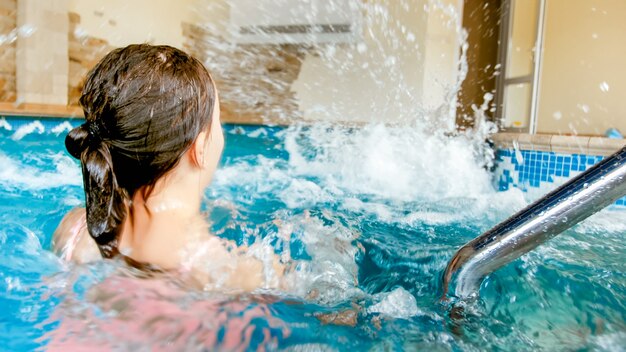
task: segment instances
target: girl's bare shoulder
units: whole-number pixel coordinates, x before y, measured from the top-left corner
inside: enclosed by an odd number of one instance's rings
[[[79,263],[83,263],[101,259],[101,256],[94,240],[90,237],[87,229],[85,209],[76,207],[66,214],[53,234],[52,245],[53,251],[67,261],[71,261]]]

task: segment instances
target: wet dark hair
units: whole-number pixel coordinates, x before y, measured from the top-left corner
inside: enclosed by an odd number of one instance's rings
[[[103,257],[109,258],[118,254],[118,241],[128,210],[129,201],[140,188],[149,194],[157,180],[173,169],[201,132],[209,128],[216,99],[214,84],[207,70],[199,61],[182,51],[169,46],[155,46],[142,44],[129,46],[111,51],[89,72],[80,99],[86,122],[68,133],[64,143],[70,154],[81,161],[86,201],[86,214],[88,231],[97,244]]]

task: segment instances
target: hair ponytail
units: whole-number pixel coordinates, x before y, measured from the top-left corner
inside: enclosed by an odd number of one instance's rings
[[[95,140],[88,130],[87,123],[70,132],[66,138],[66,147],[71,155],[81,160],[86,204],[86,216],[88,232],[96,242],[103,257],[110,258],[118,254],[118,241],[127,211],[126,199],[128,198],[126,191],[119,187],[114,170],[111,154],[107,144],[99,140]]]

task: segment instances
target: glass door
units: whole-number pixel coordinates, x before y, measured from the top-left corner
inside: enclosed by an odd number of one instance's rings
[[[496,116],[500,116],[500,126],[502,130],[535,133],[536,127],[537,102],[543,32],[543,23],[545,0],[505,0],[503,6],[500,39],[499,61],[501,66],[497,84],[498,99]]]

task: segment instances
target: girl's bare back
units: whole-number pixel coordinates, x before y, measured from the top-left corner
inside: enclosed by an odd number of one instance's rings
[[[179,225],[177,232],[183,238],[177,248],[158,246],[157,251],[143,254],[152,257],[160,257],[161,260],[146,261],[153,266],[168,271],[179,271],[192,277],[195,283],[200,284],[204,289],[237,292],[250,292],[260,288],[267,289],[281,289],[281,279],[285,269],[276,256],[272,259],[271,268],[266,268],[262,261],[250,255],[247,247],[238,247],[232,242],[208,234],[206,222],[200,218],[192,223]],[[89,234],[87,230],[84,208],[75,208],[66,215],[53,235],[53,251],[67,261],[81,264],[102,260],[98,247]],[[119,250],[135,263],[144,263],[141,256],[134,256],[132,248],[124,246],[123,240]],[[170,217],[168,226],[159,228],[165,233],[171,234],[171,228],[176,226]],[[162,221],[156,221],[157,226]]]

